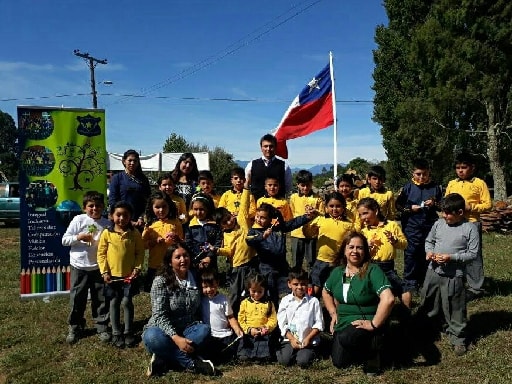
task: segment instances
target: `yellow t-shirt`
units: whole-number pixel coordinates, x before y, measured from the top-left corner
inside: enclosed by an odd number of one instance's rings
[[[381,223],[377,226],[373,227],[364,226],[361,231],[368,240],[368,242],[373,244],[370,249],[372,260],[377,261],[390,261],[396,259],[396,250],[399,249],[404,250],[407,245],[407,240],[400,227],[396,221],[387,220],[385,223]],[[386,235],[386,232],[390,232],[396,241],[393,245]]]
[[[317,260],[329,263],[333,263],[338,252],[345,234],[353,229],[353,225],[351,222],[324,216],[319,216],[303,227],[303,230],[306,236],[310,233],[318,232],[317,249]]]
[[[250,197],[253,197],[248,190],[244,189],[241,195],[240,205],[238,208],[237,222],[238,226],[232,232],[224,232],[223,237],[223,246],[218,251],[218,256],[224,256],[230,259],[233,267],[237,267],[247,263],[255,256],[256,251],[246,243],[246,238],[250,228],[250,220],[248,217],[248,210],[250,203]]]
[[[386,189],[382,192],[371,192],[370,187],[365,187],[360,190],[358,196],[358,200],[368,197],[372,198],[377,201],[384,217],[389,220],[395,220],[396,215],[395,200],[392,191]]]
[[[145,248],[149,250],[148,267],[151,268],[156,269],[161,266],[166,250],[174,242],[166,243],[168,242],[157,243],[157,239],[161,237],[165,239],[166,235],[170,232],[174,232],[180,239],[184,240],[184,235],[181,222],[177,219],[159,220],[153,223],[149,226],[145,228],[142,234],[142,240],[143,238]]]
[[[305,206],[311,206],[316,209],[321,213],[319,214],[324,214],[325,210],[324,203],[322,198],[316,195],[312,194],[309,196],[300,195],[297,193],[293,193],[290,197],[289,203],[292,214],[294,218],[297,217],[302,216],[306,213]],[[303,227],[299,227],[301,228],[296,229],[291,232],[291,237],[302,238],[306,238],[303,231]],[[313,239],[317,235],[308,237]]]
[[[271,332],[277,327],[277,314],[273,304],[270,300],[267,302],[256,302],[249,298],[245,298],[241,303],[238,315],[238,321],[243,331],[248,334],[248,328],[265,327]]]
[[[122,277],[130,276],[135,268],[140,270],[144,259],[144,244],[141,235],[137,229],[131,229],[122,233],[105,229],[102,233],[99,240],[97,257],[99,269],[102,274],[108,272],[111,276]]]
[[[492,208],[492,203],[489,191],[484,180],[474,177],[472,179],[468,180],[455,179],[450,181],[446,189],[445,196],[451,193],[459,193],[465,200],[466,204],[470,205],[471,209],[466,214],[467,219],[472,222],[478,221],[481,213],[488,211]]]
[[[267,197],[262,197],[257,200],[257,207],[259,207],[262,203],[266,203],[271,205],[280,211],[285,221],[288,221],[294,218],[289,204],[287,200],[283,198]]]
[[[234,215],[238,215],[241,203],[242,195],[243,192],[239,192],[232,190],[230,190],[223,193],[218,203],[218,207],[224,207]],[[253,195],[250,193],[250,200],[248,212],[248,216],[251,220],[255,217],[256,207],[256,202]]]

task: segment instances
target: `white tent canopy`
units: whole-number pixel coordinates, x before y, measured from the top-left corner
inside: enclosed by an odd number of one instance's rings
[[[141,165],[143,171],[173,171],[178,160],[182,153],[157,153],[155,154],[140,156]],[[114,171],[124,170],[124,167],[122,163],[122,154],[108,153],[107,170]],[[208,152],[202,152],[200,153],[193,153],[197,163],[198,170],[209,170],[209,156]]]

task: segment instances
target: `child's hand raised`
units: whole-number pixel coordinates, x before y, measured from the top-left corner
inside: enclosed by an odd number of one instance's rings
[[[272,232],[272,228],[268,228],[263,232],[262,236],[264,240],[265,239],[269,237],[270,236]]]

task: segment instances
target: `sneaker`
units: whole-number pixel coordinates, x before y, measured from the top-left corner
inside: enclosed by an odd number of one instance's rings
[[[113,335],[112,339],[112,343],[115,347],[119,348],[123,348],[125,347],[125,343],[123,335]]]
[[[149,377],[153,377],[163,375],[165,372],[165,365],[164,361],[160,359],[154,354],[152,354],[148,368],[146,374]]]
[[[137,343],[135,337],[130,333],[124,335],[124,341],[127,347],[131,347],[129,348],[136,346]]]
[[[103,332],[98,333],[98,336],[101,342],[106,343],[110,342],[112,335],[108,332],[105,331]]]
[[[66,342],[69,344],[73,344],[77,342],[79,338],[79,334],[78,330],[70,327],[68,333],[66,337]]]
[[[465,345],[455,345],[453,349],[456,356],[463,356],[467,351],[467,349]]]
[[[194,360],[194,367],[193,369],[195,373],[211,376],[215,375],[215,368],[213,364],[210,360],[209,360],[198,359]]]

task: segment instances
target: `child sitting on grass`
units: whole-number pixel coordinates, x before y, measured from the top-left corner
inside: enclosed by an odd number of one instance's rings
[[[238,315],[238,321],[242,329],[245,334],[239,346],[237,356],[240,361],[249,361],[266,362],[270,360],[272,356],[271,343],[271,333],[277,328],[277,317],[275,308],[272,302],[266,293],[267,285],[267,280],[262,274],[252,274],[247,280],[246,288],[248,292],[249,296],[241,302],[240,311]]]
[[[211,334],[205,345],[203,354],[206,358],[211,360],[215,365],[229,362],[235,357],[238,345],[237,340],[243,336],[243,332],[235,316],[226,296],[218,292],[219,284],[219,277],[216,271],[209,269],[202,271],[201,277],[202,291],[203,295],[201,301],[202,309],[203,323],[210,326]]]

